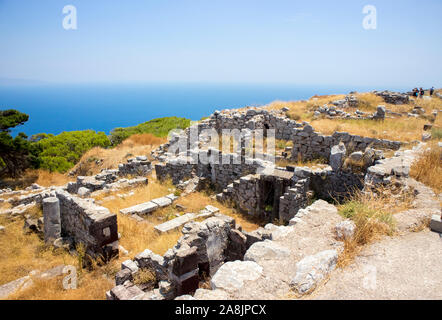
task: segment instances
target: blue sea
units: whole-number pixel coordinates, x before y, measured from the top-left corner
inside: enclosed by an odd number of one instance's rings
[[[64,131],[91,129],[108,133],[114,128],[132,126],[156,118],[170,116],[177,116],[198,120],[218,110],[248,106],[260,106],[276,100],[289,101],[307,99],[316,94],[321,95],[325,94],[346,93],[353,91],[368,91],[387,88],[320,86],[313,86],[249,84],[108,84],[87,84],[53,85],[45,84],[43,85],[4,85],[0,87],[0,109],[16,109],[30,115],[29,121],[24,125],[15,129],[12,133],[24,132],[29,136],[38,133],[47,133],[58,134]]]

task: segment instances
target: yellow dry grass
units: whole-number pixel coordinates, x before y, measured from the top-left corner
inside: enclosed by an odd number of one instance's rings
[[[19,217],[12,219],[0,216],[0,225],[6,226],[6,231],[0,235],[0,285],[7,283],[28,275],[31,271],[35,270],[44,271],[60,265],[73,265],[79,270],[78,289],[74,290],[64,290],[62,287],[62,277],[49,280],[33,279],[33,285],[9,296],[8,299],[19,300],[32,300],[39,299],[48,300],[105,299],[104,293],[114,286],[111,277],[119,267],[119,262],[113,261],[108,265],[104,267],[99,267],[91,271],[79,269],[78,260],[76,257],[61,249],[55,250],[51,247],[46,246],[42,240],[35,234],[31,234],[27,235],[23,233],[23,226],[24,222],[23,218]]]
[[[129,158],[142,155],[148,156],[152,150],[161,144],[166,142],[166,139],[157,137],[150,134],[137,134],[131,136],[114,148],[109,149],[105,149],[98,147],[96,147],[90,150],[83,155],[79,162],[73,169],[78,171],[78,175],[93,175],[98,173],[103,169],[112,169],[117,168],[118,164],[123,163]]]
[[[270,110],[279,110],[284,107],[291,109],[286,114],[292,119],[298,121],[308,121],[319,133],[330,135],[337,131],[345,131],[357,135],[382,139],[397,140],[408,142],[421,139],[423,131],[423,126],[429,122],[432,117],[432,110],[441,110],[441,99],[436,98],[426,99],[411,99],[410,104],[400,105],[394,105],[385,103],[383,99],[372,93],[359,93],[354,95],[360,100],[357,109],[362,111],[371,113],[375,112],[378,105],[384,105],[389,110],[400,113],[409,112],[417,105],[425,109],[426,115],[417,119],[405,116],[394,119],[387,119],[384,121],[360,120],[347,120],[322,118],[314,119],[313,114],[316,108],[325,104],[331,105],[331,102],[345,98],[345,95],[337,95],[315,96],[306,101],[287,102],[277,101],[271,103],[265,107]],[[434,126],[438,127],[442,127],[442,117],[438,116],[435,120]],[[346,112],[354,112],[356,108],[347,108]]]
[[[430,144],[430,150],[425,152],[412,166],[410,170],[410,176],[419,181],[432,188],[437,194],[442,192],[442,152],[440,147],[435,143]]]

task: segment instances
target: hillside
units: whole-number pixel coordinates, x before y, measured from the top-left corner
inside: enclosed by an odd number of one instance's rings
[[[46,165],[25,171],[20,177],[4,179],[0,194],[0,299],[106,299],[110,300],[143,299],[222,299],[381,299],[440,298],[441,286],[437,281],[440,245],[442,189],[442,100],[437,96],[415,99],[404,94],[388,92],[373,92],[342,95],[315,96],[305,101],[277,101],[265,106],[216,111],[209,117],[191,125],[190,120],[175,117],[152,120],[134,127],[114,129],[109,137],[95,132],[71,133],[76,139],[70,140],[69,133],[53,137],[39,137],[44,163],[62,162],[57,158],[70,159],[69,164],[51,172]],[[229,139],[226,151],[204,135],[197,144],[187,144],[191,129],[212,130],[222,138],[227,130],[246,130],[237,142]],[[62,286],[63,275],[56,266],[74,265],[78,273],[78,290],[65,290]],[[378,293],[363,285],[366,266],[374,266],[378,273]],[[413,281],[402,281],[403,261],[413,261],[404,274]],[[184,129],[181,133],[167,137],[169,130]],[[265,148],[260,148],[258,138],[261,134]],[[246,138],[253,135],[255,139],[250,146]],[[273,143],[276,147],[271,155],[269,149]],[[41,276],[49,269],[51,276]]]

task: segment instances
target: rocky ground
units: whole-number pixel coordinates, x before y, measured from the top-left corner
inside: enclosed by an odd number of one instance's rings
[[[442,299],[441,283],[442,275],[442,254],[442,235],[426,230],[418,233],[411,233],[399,237],[387,238],[368,247],[358,256],[352,265],[344,269],[340,269],[331,274],[329,281],[312,295],[311,299],[331,299],[335,300],[348,299],[380,299],[384,300],[395,299],[407,300],[422,299]]]

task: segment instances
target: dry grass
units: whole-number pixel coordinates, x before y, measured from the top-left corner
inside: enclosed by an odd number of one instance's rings
[[[96,270],[91,272],[85,273],[79,276],[77,289],[71,290],[63,290],[62,283],[63,275],[50,280],[34,279],[31,287],[19,291],[13,294],[8,297],[9,300],[105,300],[105,292],[111,289],[114,285],[113,281],[109,278],[107,278],[101,270]]]
[[[0,225],[4,225],[6,229],[5,233],[0,234],[0,285],[28,275],[31,271],[35,270],[44,271],[63,264],[76,266],[79,271],[78,289],[65,291],[62,287],[62,277],[49,280],[34,279],[33,285],[14,294],[7,299],[28,300],[40,299],[47,300],[82,299],[92,300],[101,299],[105,299],[104,292],[113,287],[113,282],[109,279],[119,267],[118,261],[113,261],[108,265],[91,271],[79,269],[78,258],[61,249],[55,250],[51,247],[46,246],[42,240],[35,234],[25,235],[23,232],[23,218],[19,217],[12,220],[5,217],[0,217]]]
[[[295,166],[299,167],[318,168],[323,168],[327,166],[328,164],[328,160],[323,158],[320,158],[308,161],[302,160],[301,155],[300,153],[299,156],[297,160],[287,159],[280,160],[275,163],[279,167]]]
[[[105,149],[98,147],[93,148],[84,154],[77,165],[71,170],[76,170],[78,175],[93,175],[98,173],[103,169],[112,169],[117,168],[118,164],[123,163],[129,158],[141,155],[149,155],[151,151],[161,144],[166,142],[166,138],[159,138],[150,134],[136,134],[123,141],[122,143],[114,148],[109,149]]]
[[[435,143],[430,144],[430,150],[425,152],[412,166],[410,172],[410,176],[419,181],[432,188],[437,194],[442,192],[442,152],[440,147]]]
[[[395,232],[395,224],[393,214],[410,209],[414,198],[412,191],[405,191],[382,187],[374,191],[364,193],[359,191],[354,193],[346,202],[338,207],[340,213],[343,217],[353,220],[356,226],[354,237],[345,241],[344,250],[340,255],[338,261],[338,266],[342,268],[348,266],[361,251],[365,246],[379,239],[385,235],[393,235]]]
[[[371,93],[354,94],[360,101],[357,109],[371,113],[375,112],[378,105],[384,105],[389,110],[394,112],[405,113],[411,112],[415,105],[419,105],[426,110],[426,115],[417,119],[404,116],[396,119],[387,119],[384,121],[360,120],[347,120],[322,118],[314,119],[312,114],[316,108],[325,104],[331,105],[331,102],[345,98],[345,95],[315,96],[306,101],[287,102],[277,101],[271,103],[265,108],[271,110],[279,110],[284,107],[291,109],[286,114],[292,119],[298,121],[309,121],[316,131],[329,135],[337,131],[344,131],[358,135],[382,139],[397,140],[410,142],[416,140],[421,141],[423,126],[430,121],[432,111],[441,109],[441,100],[436,98],[428,99],[411,99],[410,104],[400,105],[394,105],[385,103],[383,99]],[[438,116],[434,124],[437,127],[442,127],[442,117]],[[354,112],[357,108],[347,108],[346,112]]]

